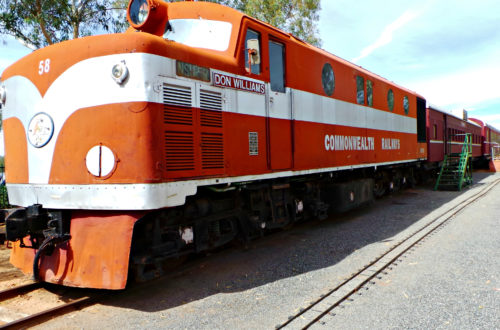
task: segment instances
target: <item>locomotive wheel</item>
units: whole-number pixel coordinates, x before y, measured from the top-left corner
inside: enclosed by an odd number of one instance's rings
[[[374,194],[375,198],[379,198],[383,197],[386,192],[386,185],[384,181],[382,180],[376,180],[374,186]]]
[[[401,171],[397,170],[396,171],[393,176],[392,179],[391,184],[392,182],[392,193],[396,193],[400,191],[402,187],[403,181],[403,177]]]

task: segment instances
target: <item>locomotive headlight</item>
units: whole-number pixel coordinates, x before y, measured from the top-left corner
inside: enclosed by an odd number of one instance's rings
[[[38,113],[32,118],[28,126],[28,139],[31,144],[36,148],[40,148],[44,146],[51,140],[54,130],[54,124],[52,118],[48,114],[44,113]]]
[[[168,12],[168,2],[163,0],[130,0],[127,11],[127,19],[133,29],[161,36],[165,33],[165,31],[168,19],[167,10]]]
[[[131,4],[130,2],[129,13],[130,18],[131,22],[137,26],[138,26],[142,25],[146,20],[149,14],[150,8],[147,0],[132,0]]]
[[[6,90],[5,86],[1,85],[3,86],[0,86],[0,102],[2,106],[5,105],[6,101]]]
[[[129,72],[127,67],[125,61],[116,64],[112,67],[112,71],[111,73],[113,78],[118,84],[122,84],[128,76]]]

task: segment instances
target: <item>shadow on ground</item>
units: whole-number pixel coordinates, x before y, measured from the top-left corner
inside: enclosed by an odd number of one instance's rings
[[[233,247],[195,261],[190,270],[177,274],[173,278],[157,280],[141,290],[128,290],[119,295],[118,299],[110,299],[102,303],[107,305],[149,312],[163,311],[211,296],[219,294],[240,292],[302,274],[330,267],[349,257],[356,251],[373,243],[390,242],[392,237],[417,222],[431,212],[466,192],[467,188],[461,192],[451,191],[432,191],[433,184],[429,184],[417,188],[403,191],[396,195],[389,196],[377,201],[373,206],[330,218],[321,222],[316,221],[296,226],[290,230],[276,233],[251,243],[249,249]],[[474,173],[474,183],[493,174],[486,172]]]

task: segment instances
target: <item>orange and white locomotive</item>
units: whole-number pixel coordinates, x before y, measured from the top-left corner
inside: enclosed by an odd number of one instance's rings
[[[265,231],[311,217],[325,217],[327,209],[344,210],[372,201],[375,195],[412,180],[413,167],[427,157],[426,128],[426,101],[419,95],[233,9],[212,3],[196,2],[167,3],[157,0],[131,0],[128,11],[129,30],[120,34],[87,37],[50,46],[36,51],[6,69],[1,78],[5,142],[7,187],[11,204],[21,206],[6,221],[8,239],[15,242],[10,261],[17,267],[45,281],[71,286],[123,289],[130,275],[144,280],[162,273],[164,261],[190,253],[211,249],[237,238],[246,240]]]

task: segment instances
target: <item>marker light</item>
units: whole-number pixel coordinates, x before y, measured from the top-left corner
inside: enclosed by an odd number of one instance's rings
[[[112,68],[112,73],[111,73],[113,78],[118,84],[122,84],[124,81],[128,76],[128,69],[124,60],[122,62],[115,64]]]
[[[112,173],[116,166],[116,157],[111,149],[103,145],[96,145],[89,150],[85,158],[87,169],[90,173],[96,177],[101,178],[106,178]]]
[[[0,86],[0,101],[1,105],[5,105],[6,101],[6,91],[5,86],[1,85],[3,86]]]

